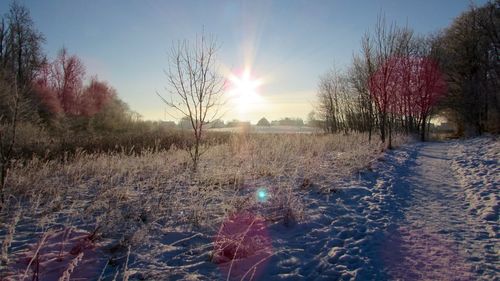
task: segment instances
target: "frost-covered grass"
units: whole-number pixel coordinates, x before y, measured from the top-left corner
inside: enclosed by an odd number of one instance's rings
[[[14,163],[7,184],[7,203],[0,212],[0,280],[223,280],[271,280],[380,280],[417,278],[433,280],[490,279],[497,273],[498,258],[495,254],[498,237],[499,142],[494,136],[449,142],[407,144],[385,154],[380,142],[367,143],[367,135],[233,134],[228,142],[205,148],[197,173],[192,173],[188,152],[174,147],[161,151],[149,150],[137,155],[121,152],[106,154],[79,153],[65,162],[34,159]],[[396,144],[408,142],[404,137],[396,137]],[[459,272],[459,278],[448,273]]]
[[[0,212],[0,238],[2,242],[2,258],[1,277],[7,280],[16,280],[24,276],[28,279],[38,276],[63,274],[85,275],[82,271],[100,273],[106,280],[116,276],[154,276],[158,270],[165,276],[177,274],[182,267],[166,265],[172,261],[176,262],[187,246],[193,253],[208,254],[206,260],[216,265],[213,239],[226,219],[235,214],[248,212],[269,224],[293,225],[307,220],[309,210],[305,208],[302,192],[330,190],[332,183],[368,166],[383,149],[375,140],[368,144],[366,135],[352,134],[347,136],[305,135],[244,135],[234,134],[228,143],[206,148],[196,174],[192,173],[187,152],[174,147],[166,151],[146,151],[137,156],[122,153],[102,154],[79,153],[70,161],[43,161],[36,158],[14,163],[7,182],[7,202]],[[264,201],[254,195],[259,189],[270,195]],[[55,267],[57,259],[59,271],[48,272],[49,268]],[[49,249],[60,247],[59,252],[55,254]],[[397,138],[398,142],[405,142],[404,138]],[[195,274],[186,269],[186,275]],[[126,255],[129,246],[132,254]]]

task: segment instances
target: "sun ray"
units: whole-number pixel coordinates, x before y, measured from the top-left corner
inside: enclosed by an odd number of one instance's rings
[[[256,109],[264,104],[264,100],[259,92],[259,88],[262,84],[262,79],[257,78],[252,76],[251,71],[248,67],[242,71],[234,73],[230,73],[228,76],[228,80],[230,83],[229,96],[231,99],[233,104],[238,111],[239,117],[242,118],[248,117],[246,115],[250,113]]]

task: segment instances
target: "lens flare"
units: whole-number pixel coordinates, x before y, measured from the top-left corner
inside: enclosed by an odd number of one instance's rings
[[[259,188],[256,193],[257,201],[263,203],[267,201],[269,196],[267,190],[264,188]]]
[[[272,240],[267,229],[267,223],[263,218],[248,211],[242,211],[242,212],[231,215],[223,222],[215,238],[212,261],[218,265],[225,280],[260,280],[259,277],[264,270],[269,259],[273,254]]]
[[[260,106],[264,102],[261,96],[258,92],[258,87],[262,84],[262,80],[254,77],[253,78],[250,71],[247,67],[242,73],[236,74],[232,73],[227,77],[231,84],[231,88],[229,92],[230,96],[238,110],[240,114],[244,114],[251,111]]]

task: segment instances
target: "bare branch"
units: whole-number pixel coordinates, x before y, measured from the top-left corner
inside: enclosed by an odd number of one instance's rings
[[[158,92],[157,94],[166,105],[178,112],[184,117],[188,118],[192,127],[195,140],[194,149],[189,149],[189,153],[193,162],[194,169],[196,169],[197,162],[201,154],[200,149],[204,124],[211,121],[218,115],[221,104],[219,101],[223,94],[225,81],[217,69],[215,56],[217,49],[216,41],[211,36],[208,40],[203,33],[200,37],[197,36],[196,41],[192,44],[185,40],[174,45],[170,52],[170,61],[168,69],[166,73],[168,85],[166,89],[171,96],[170,101],[162,96]],[[174,96],[179,101],[174,103]],[[207,116],[212,116],[208,120]]]

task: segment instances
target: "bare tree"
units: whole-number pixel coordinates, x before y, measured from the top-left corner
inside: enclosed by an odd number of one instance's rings
[[[225,79],[218,70],[215,56],[218,49],[217,41],[211,37],[207,39],[203,33],[193,44],[186,40],[178,42],[171,50],[169,67],[166,71],[168,82],[166,89],[171,98],[166,98],[159,94],[158,95],[165,103],[168,106],[184,117],[189,119],[194,135],[194,146],[189,148],[188,150],[193,163],[193,169],[196,170],[201,153],[200,148],[204,130],[204,125],[218,118],[220,108],[222,104],[222,98],[225,86]]]
[[[369,37],[364,36],[363,41],[363,57],[357,55],[353,57],[352,64],[349,69],[348,75],[349,81],[353,90],[357,96],[357,105],[358,117],[356,129],[363,132],[368,132],[368,140],[371,141],[372,137],[373,128],[375,124],[375,119],[373,103],[370,95],[369,86],[369,78],[373,73],[373,66],[370,57],[370,46]]]
[[[80,59],[75,55],[69,55],[66,48],[62,48],[59,52],[56,58],[52,64],[52,82],[58,98],[65,113],[67,114],[78,115],[79,111],[78,104],[78,97],[82,90],[83,86],[83,82],[85,75],[85,67]]]
[[[333,68],[320,78],[318,94],[319,103],[318,112],[324,121],[325,131],[332,133],[336,133],[343,130],[347,133],[348,126],[346,118],[349,114],[350,108],[350,104],[349,87],[347,77],[341,72],[334,68]]]
[[[9,12],[1,19],[0,32],[0,67],[9,70],[11,75],[15,75],[17,80],[17,84],[20,89],[27,85],[33,80],[37,70],[42,62],[43,58],[42,49],[42,45],[45,40],[42,34],[36,30],[35,26],[28,9],[17,1],[12,1],[9,7]]]
[[[16,79],[13,85],[7,82],[7,80],[0,76],[0,97],[5,100],[7,100],[7,104],[9,105],[8,112],[4,112],[0,113],[0,210],[2,209],[5,198],[5,187],[7,176],[12,160],[14,152],[14,148],[16,141],[17,128],[20,111],[21,102],[20,99],[20,95]]]

